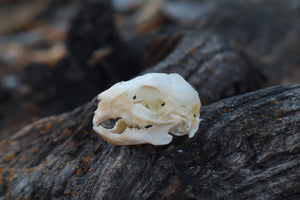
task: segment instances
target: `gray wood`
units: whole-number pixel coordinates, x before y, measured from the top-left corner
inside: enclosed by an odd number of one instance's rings
[[[300,76],[299,70],[300,32],[300,23],[299,0],[289,0],[285,1],[277,0],[270,0],[240,1],[236,0],[218,1],[205,1],[183,0],[175,1],[166,0],[164,5],[161,11],[177,26],[188,28],[215,32],[221,35],[237,49],[246,53],[253,63],[261,65],[261,69],[272,84],[293,83],[298,83]]]
[[[222,100],[202,108],[201,113],[203,120],[196,136],[191,140],[183,137],[177,138],[169,145],[163,146],[144,145],[119,147],[110,145],[93,131],[91,121],[97,103],[95,98],[85,105],[71,112],[43,119],[24,128],[15,134],[0,142],[0,166],[1,178],[0,197],[4,199],[147,199],[171,199],[260,198],[279,199],[285,197],[297,196],[299,185],[298,177],[299,161],[299,86],[292,86],[269,88],[251,93]],[[255,84],[242,78],[249,77],[248,65],[238,61],[229,75],[226,71],[232,66],[222,67],[222,63],[228,61],[226,58],[228,51],[219,48],[225,45],[219,36],[205,33],[201,34],[186,34],[176,49],[160,63],[147,72],[180,72],[192,85],[197,86],[205,77],[214,76],[216,85],[210,88],[208,84],[196,87],[199,92],[206,87],[210,94],[216,93],[217,97],[213,100],[219,100],[223,97],[217,93],[218,87],[228,89],[234,86],[235,81],[230,78],[238,76],[245,86]],[[210,73],[206,73],[207,69],[214,69],[227,74],[227,82],[217,81],[221,78]],[[189,67],[193,68],[194,72],[184,73]],[[229,50],[229,55],[238,56],[233,50]],[[186,63],[186,67],[179,65],[183,59]],[[193,56],[189,53],[191,49],[196,49]],[[234,91],[232,95],[237,95],[241,91]],[[258,75],[253,72],[250,77]],[[211,65],[205,66],[206,61]],[[195,60],[194,56],[201,58]]]
[[[106,142],[92,130],[91,120],[97,104],[96,98],[71,112],[45,118],[27,126],[0,141],[0,199],[144,199],[300,199],[300,85],[270,87],[256,90],[264,86],[261,73],[253,67],[220,36],[210,32],[181,32],[182,38],[175,37],[176,45],[166,48],[171,52],[162,61],[144,72],[178,72],[197,89],[203,103],[200,127],[195,137],[191,139],[176,136],[171,144],[163,146],[142,145],[132,146],[114,146]],[[159,44],[156,48],[161,49]]]
[[[197,31],[191,32],[187,32],[181,31],[182,37],[175,45],[175,49],[168,56],[155,66],[145,71],[144,73],[153,72],[174,73],[178,73],[190,82],[191,85],[198,91],[202,104],[208,104],[219,100],[223,98],[232,96],[261,88],[265,83],[263,74],[249,63],[245,58],[231,47],[223,38],[216,34],[211,32],[201,32]],[[164,39],[174,41],[172,35],[177,35],[180,33],[172,33],[171,36]],[[157,47],[158,50],[165,49],[163,45]]]
[[[0,143],[1,199],[178,199],[215,199],[219,198],[230,199],[299,199],[300,175],[300,85],[280,86],[260,90],[250,93],[225,99],[202,108],[200,128],[193,139],[177,138],[169,145],[163,146],[142,145],[136,146],[114,146],[109,144],[96,135],[91,128],[91,118],[96,106],[96,99],[72,112],[43,119],[24,128],[13,136],[4,140]]]

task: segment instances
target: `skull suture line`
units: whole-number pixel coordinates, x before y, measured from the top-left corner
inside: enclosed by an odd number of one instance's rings
[[[190,139],[196,132],[200,123],[199,114],[201,104],[198,94],[191,85],[184,80],[181,76],[177,74],[149,73],[125,82],[120,82],[98,95],[99,104],[93,119],[93,129],[103,137],[107,141],[115,145],[132,145],[148,143],[155,145],[164,145],[170,143],[173,137],[170,133],[177,136],[188,135]],[[110,119],[118,119],[112,129],[104,128],[101,123]]]

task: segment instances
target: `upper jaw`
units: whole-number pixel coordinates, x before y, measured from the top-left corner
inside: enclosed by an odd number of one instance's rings
[[[156,124],[152,123],[151,125],[143,127],[136,125],[130,125],[123,119],[119,119],[114,125],[113,129],[104,128],[101,123],[105,117],[100,117],[95,114],[93,121],[93,127],[94,131],[101,135],[105,140],[112,144],[117,145],[132,145],[143,144],[147,143],[155,145],[162,145],[169,144],[172,140],[173,136],[168,133],[171,128],[177,124],[175,121],[170,122],[163,124]]]

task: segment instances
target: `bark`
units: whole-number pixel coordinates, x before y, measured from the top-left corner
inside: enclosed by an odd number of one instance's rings
[[[171,1],[167,0],[162,12],[178,26],[182,26],[188,28],[215,32],[221,35],[237,49],[244,51],[253,63],[254,62],[262,64],[261,68],[264,72],[269,80],[272,84],[295,83],[299,83],[299,63],[300,31],[300,16],[298,0],[290,0],[286,1],[274,0],[270,1],[266,0],[248,1],[228,0],[230,1],[205,1],[197,2],[192,0],[178,1]]]
[[[97,103],[95,99],[72,112],[43,119],[22,129],[14,135],[3,140],[0,145],[1,198],[6,199],[167,199],[202,199],[261,198],[278,199],[288,197],[297,197],[299,160],[299,85],[270,88],[222,100],[202,108],[201,113],[203,120],[196,136],[191,139],[181,137],[175,138],[171,145],[161,146],[142,145],[136,146],[114,146],[106,142],[92,130],[91,120]],[[216,93],[215,102],[223,97],[216,90],[223,88],[228,91],[234,86],[235,80],[231,77],[238,77],[245,89],[260,84],[261,79],[257,78],[257,73],[248,73],[251,67],[243,62],[235,51],[228,48],[220,37],[213,34],[200,33],[184,35],[173,52],[160,63],[147,72],[179,72],[201,92],[205,87],[211,96]],[[212,84],[200,85],[204,78],[209,79],[210,75],[214,77],[216,85]],[[228,77],[226,82],[219,81],[223,73]],[[207,73],[208,69],[218,71],[220,73]],[[242,91],[235,91],[230,95],[235,95]],[[230,75],[225,71],[233,68]],[[225,59],[231,57],[233,61]],[[194,70],[188,72],[189,67]],[[183,61],[185,65],[180,65]]]
[[[0,149],[1,177],[0,193],[2,199],[179,199],[299,199],[300,178],[299,174],[300,166],[300,85],[268,88],[222,100],[216,103],[203,107],[201,111],[201,122],[200,127],[195,137],[191,139],[178,137],[170,145],[162,146],[141,145],[137,146],[114,146],[104,141],[91,130],[91,119],[96,106],[95,99],[88,104],[68,113],[43,119],[24,128],[13,136],[2,141]]]
[[[223,98],[232,96],[261,88],[264,84],[264,76],[259,70],[254,67],[240,54],[231,47],[223,38],[216,34],[209,32],[196,32],[182,32],[182,37],[177,44],[175,50],[171,52],[168,56],[155,66],[144,72],[144,73],[151,72],[178,73],[190,82],[191,85],[198,91],[202,104],[208,104],[219,100]],[[167,41],[165,45],[159,45],[156,49],[163,49],[164,54],[170,48]],[[173,41],[180,33],[176,33],[164,39]]]
[[[171,144],[163,146],[142,145],[132,146],[114,146],[106,142],[92,130],[92,117],[97,105],[96,98],[71,112],[45,118],[23,128],[15,134],[7,135],[0,143],[0,199],[296,199],[300,198],[300,85],[279,86],[256,90],[263,87],[263,78],[260,72],[230,46],[221,36],[207,32],[183,32],[165,39],[163,41],[175,41],[174,45],[167,42],[158,44],[155,49],[163,49],[163,61],[159,62],[162,57],[155,58],[152,62],[158,64],[144,72],[156,72],[179,73],[196,88],[204,105],[201,109],[201,124],[194,138],[175,137]],[[80,50],[70,42],[68,48],[74,55],[80,54]],[[84,26],[86,22],[75,18],[74,23]],[[80,12],[88,12],[89,5]],[[95,50],[92,45],[92,51],[85,51],[88,55]],[[71,34],[70,39],[79,36]],[[74,98],[81,98],[76,95],[70,95]],[[79,56],[79,60],[88,58]],[[92,36],[98,35],[91,31]]]

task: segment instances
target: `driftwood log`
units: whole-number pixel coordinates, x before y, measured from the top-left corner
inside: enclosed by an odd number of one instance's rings
[[[6,199],[139,199],[214,199],[221,198],[230,199],[234,198],[241,199],[253,198],[262,199],[274,199],[295,198],[299,197],[300,143],[299,125],[300,121],[300,85],[268,88],[239,96],[231,97],[203,107],[201,111],[202,122],[196,136],[191,139],[175,138],[171,144],[166,146],[153,146],[149,145],[131,146],[114,146],[106,142],[92,130],[91,120],[97,103],[95,99],[72,112],[43,119],[24,128],[12,136],[5,139],[0,143],[1,198]],[[248,77],[257,77],[257,73],[249,73],[247,69],[248,65],[235,64],[227,65],[230,60],[221,59],[229,55],[234,58],[237,54],[233,51],[213,51],[209,54],[205,48],[212,49],[223,45],[222,40],[211,34],[199,35],[199,42],[203,36],[206,41],[202,47],[197,48],[198,56],[206,58],[210,54],[210,60],[197,59],[193,64],[187,65],[193,68],[193,73],[184,73],[186,68],[176,69],[182,61],[181,57],[173,59],[177,52],[181,51],[184,59],[194,58],[191,54],[190,49],[182,45],[163,61],[153,68],[153,71],[171,72],[175,69],[180,73],[200,91],[206,87],[212,96],[218,88],[230,89],[237,85],[235,81],[229,78],[237,74],[243,87],[247,88],[259,83],[260,79],[253,79],[246,81]],[[199,84],[215,74],[222,74],[222,69],[227,78],[228,82],[218,81],[211,87]],[[226,71],[234,66],[231,75],[226,75]],[[207,73],[207,68],[216,71],[220,73]],[[189,35],[182,41],[195,39]],[[206,63],[217,63],[206,68]],[[215,76],[216,81],[223,76]],[[242,91],[236,90],[234,95]],[[223,65],[228,66],[219,69]]]
[[[194,0],[179,1],[165,0],[167,2],[163,8],[163,12],[177,27],[181,26],[186,28],[204,30],[215,32],[221,35],[236,48],[245,52],[252,62],[258,62],[263,64],[261,68],[266,75],[273,84],[286,83],[295,83],[299,82],[299,65],[298,53],[300,50],[300,37],[298,37],[300,30],[300,22],[299,1],[295,0],[279,1],[281,0],[268,1],[264,0],[250,1],[244,1],[232,0],[215,2],[209,1],[192,1]],[[291,77],[294,81],[285,80],[287,76]],[[183,12],[188,9],[190,12]],[[292,70],[298,73],[291,73]]]
[[[164,41],[177,40],[174,44],[160,42],[154,49],[164,50],[165,58],[152,67],[141,73],[154,72],[179,73],[196,88],[204,105],[201,109],[201,124],[194,138],[175,137],[171,144],[163,146],[142,145],[132,146],[114,146],[106,142],[92,130],[91,120],[97,105],[96,98],[73,111],[45,118],[33,123],[10,135],[6,135],[0,142],[0,199],[133,199],[300,199],[300,85],[264,87],[263,75],[240,54],[236,51],[219,35],[212,32],[182,31],[172,37],[165,37]],[[88,22],[77,19],[75,23],[84,24]],[[85,55],[77,59],[85,59]]]
[[[114,146],[104,141],[91,130],[91,119],[96,106],[96,99],[72,112],[43,119],[24,128],[10,138],[3,140],[0,145],[1,180],[0,191],[2,199],[220,199],[299,199],[300,175],[300,85],[280,86],[264,89],[238,96],[225,99],[203,107],[201,111],[203,120],[195,137],[191,139],[176,138],[170,145],[162,146],[141,145],[137,146]]]
[[[181,37],[177,43],[175,50],[170,53],[167,57],[155,66],[144,72],[178,73],[187,80],[199,93],[202,104],[208,104],[214,102],[223,98],[232,96],[254,90],[260,88],[264,85],[264,77],[260,71],[249,64],[243,55],[234,50],[226,41],[216,34],[209,32],[200,32],[196,31],[191,33],[182,33]],[[173,40],[173,37],[164,38],[166,41],[170,38]],[[161,49],[163,45],[161,45],[155,48]]]

